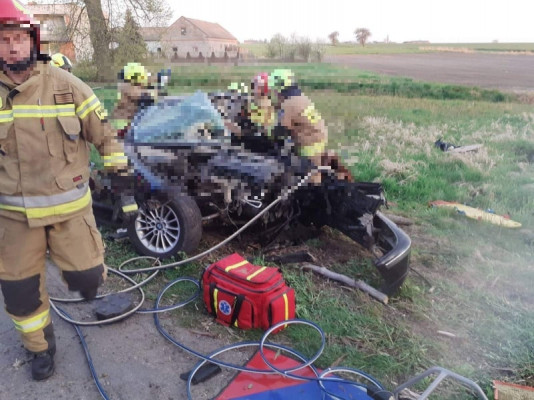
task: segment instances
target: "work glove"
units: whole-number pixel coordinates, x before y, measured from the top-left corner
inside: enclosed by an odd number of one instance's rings
[[[120,208],[119,212],[122,220],[124,224],[126,224],[137,218],[138,214],[138,206],[135,200],[134,196],[127,195],[123,195],[120,199],[119,204]]]

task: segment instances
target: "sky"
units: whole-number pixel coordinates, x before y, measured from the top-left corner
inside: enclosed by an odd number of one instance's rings
[[[277,32],[289,37],[293,32],[300,36],[306,36],[313,40],[326,39],[331,32],[338,31],[340,41],[354,41],[354,29],[362,27],[368,28],[372,34],[371,41],[384,41],[388,36],[390,41],[397,42],[416,40],[427,40],[435,43],[490,42],[497,40],[501,42],[534,42],[534,0],[325,0],[318,1],[292,0],[277,0],[261,1],[239,0],[167,0],[173,10],[173,21],[182,16],[213,22],[217,22],[227,29],[240,41],[248,39],[269,39]]]

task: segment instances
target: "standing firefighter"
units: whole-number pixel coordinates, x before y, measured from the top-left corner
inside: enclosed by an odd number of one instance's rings
[[[278,69],[269,74],[269,88],[274,92],[273,95],[277,97],[275,102],[278,113],[278,126],[279,130],[287,131],[294,143],[297,154],[301,156],[307,157],[317,166],[321,165],[324,152],[326,147],[328,136],[327,129],[324,121],[309,98],[302,93],[296,82],[294,74],[289,69]],[[320,183],[320,174],[316,173],[309,181],[313,183]]]
[[[91,209],[91,195],[88,184],[89,170],[88,142],[92,142],[103,155],[105,166],[115,171],[127,170],[127,160],[103,118],[101,103],[87,85],[66,71],[49,66],[49,58],[40,54],[39,26],[17,0],[2,0],[0,13],[0,286],[4,297],[5,309],[22,337],[23,344],[34,356],[31,367],[32,377],[36,380],[46,379],[53,374],[56,345],[49,308],[49,299],[45,284],[45,261],[47,248],[52,259],[62,270],[62,276],[71,291],[79,291],[85,299],[93,299],[106,276],[103,244]]]

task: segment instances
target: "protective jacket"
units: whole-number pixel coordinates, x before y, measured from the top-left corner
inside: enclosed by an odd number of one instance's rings
[[[91,199],[88,182],[89,176],[89,143],[93,143],[103,156],[104,167],[115,170],[127,168],[127,161],[121,145],[106,122],[101,104],[90,88],[76,77],[61,69],[40,62],[35,66],[30,78],[20,85],[14,84],[4,73],[0,71],[0,215],[14,219],[27,221],[30,227],[50,225],[84,213],[90,207]]]
[[[324,151],[327,143],[328,135],[325,123],[321,116],[315,108],[313,103],[308,97],[301,93],[299,89],[293,87],[281,92],[285,99],[281,104],[281,109],[279,115],[279,125],[288,130],[291,137],[295,144],[298,154],[302,156],[313,158],[320,156]]]
[[[267,136],[271,136],[271,132],[276,122],[276,114],[274,109],[268,96],[262,96],[253,98],[249,106],[249,113],[251,121],[262,134]]]
[[[110,122],[113,128],[122,136],[129,127],[135,115],[143,108],[154,104],[157,99],[157,89],[148,85],[144,86],[127,82],[120,82],[118,85],[118,90],[119,98],[117,103],[114,108]]]

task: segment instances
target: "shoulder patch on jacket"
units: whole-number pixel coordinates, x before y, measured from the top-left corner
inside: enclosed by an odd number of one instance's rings
[[[73,93],[64,93],[60,94],[54,94],[55,103],[58,105],[65,104],[73,104],[74,102]]]
[[[105,108],[101,105],[99,107],[95,109],[95,113],[100,120],[106,120],[107,118],[107,112]]]
[[[303,111],[302,116],[303,116],[307,118],[311,124],[315,124],[319,122],[321,120],[321,116],[315,108],[313,104],[311,104]]]

